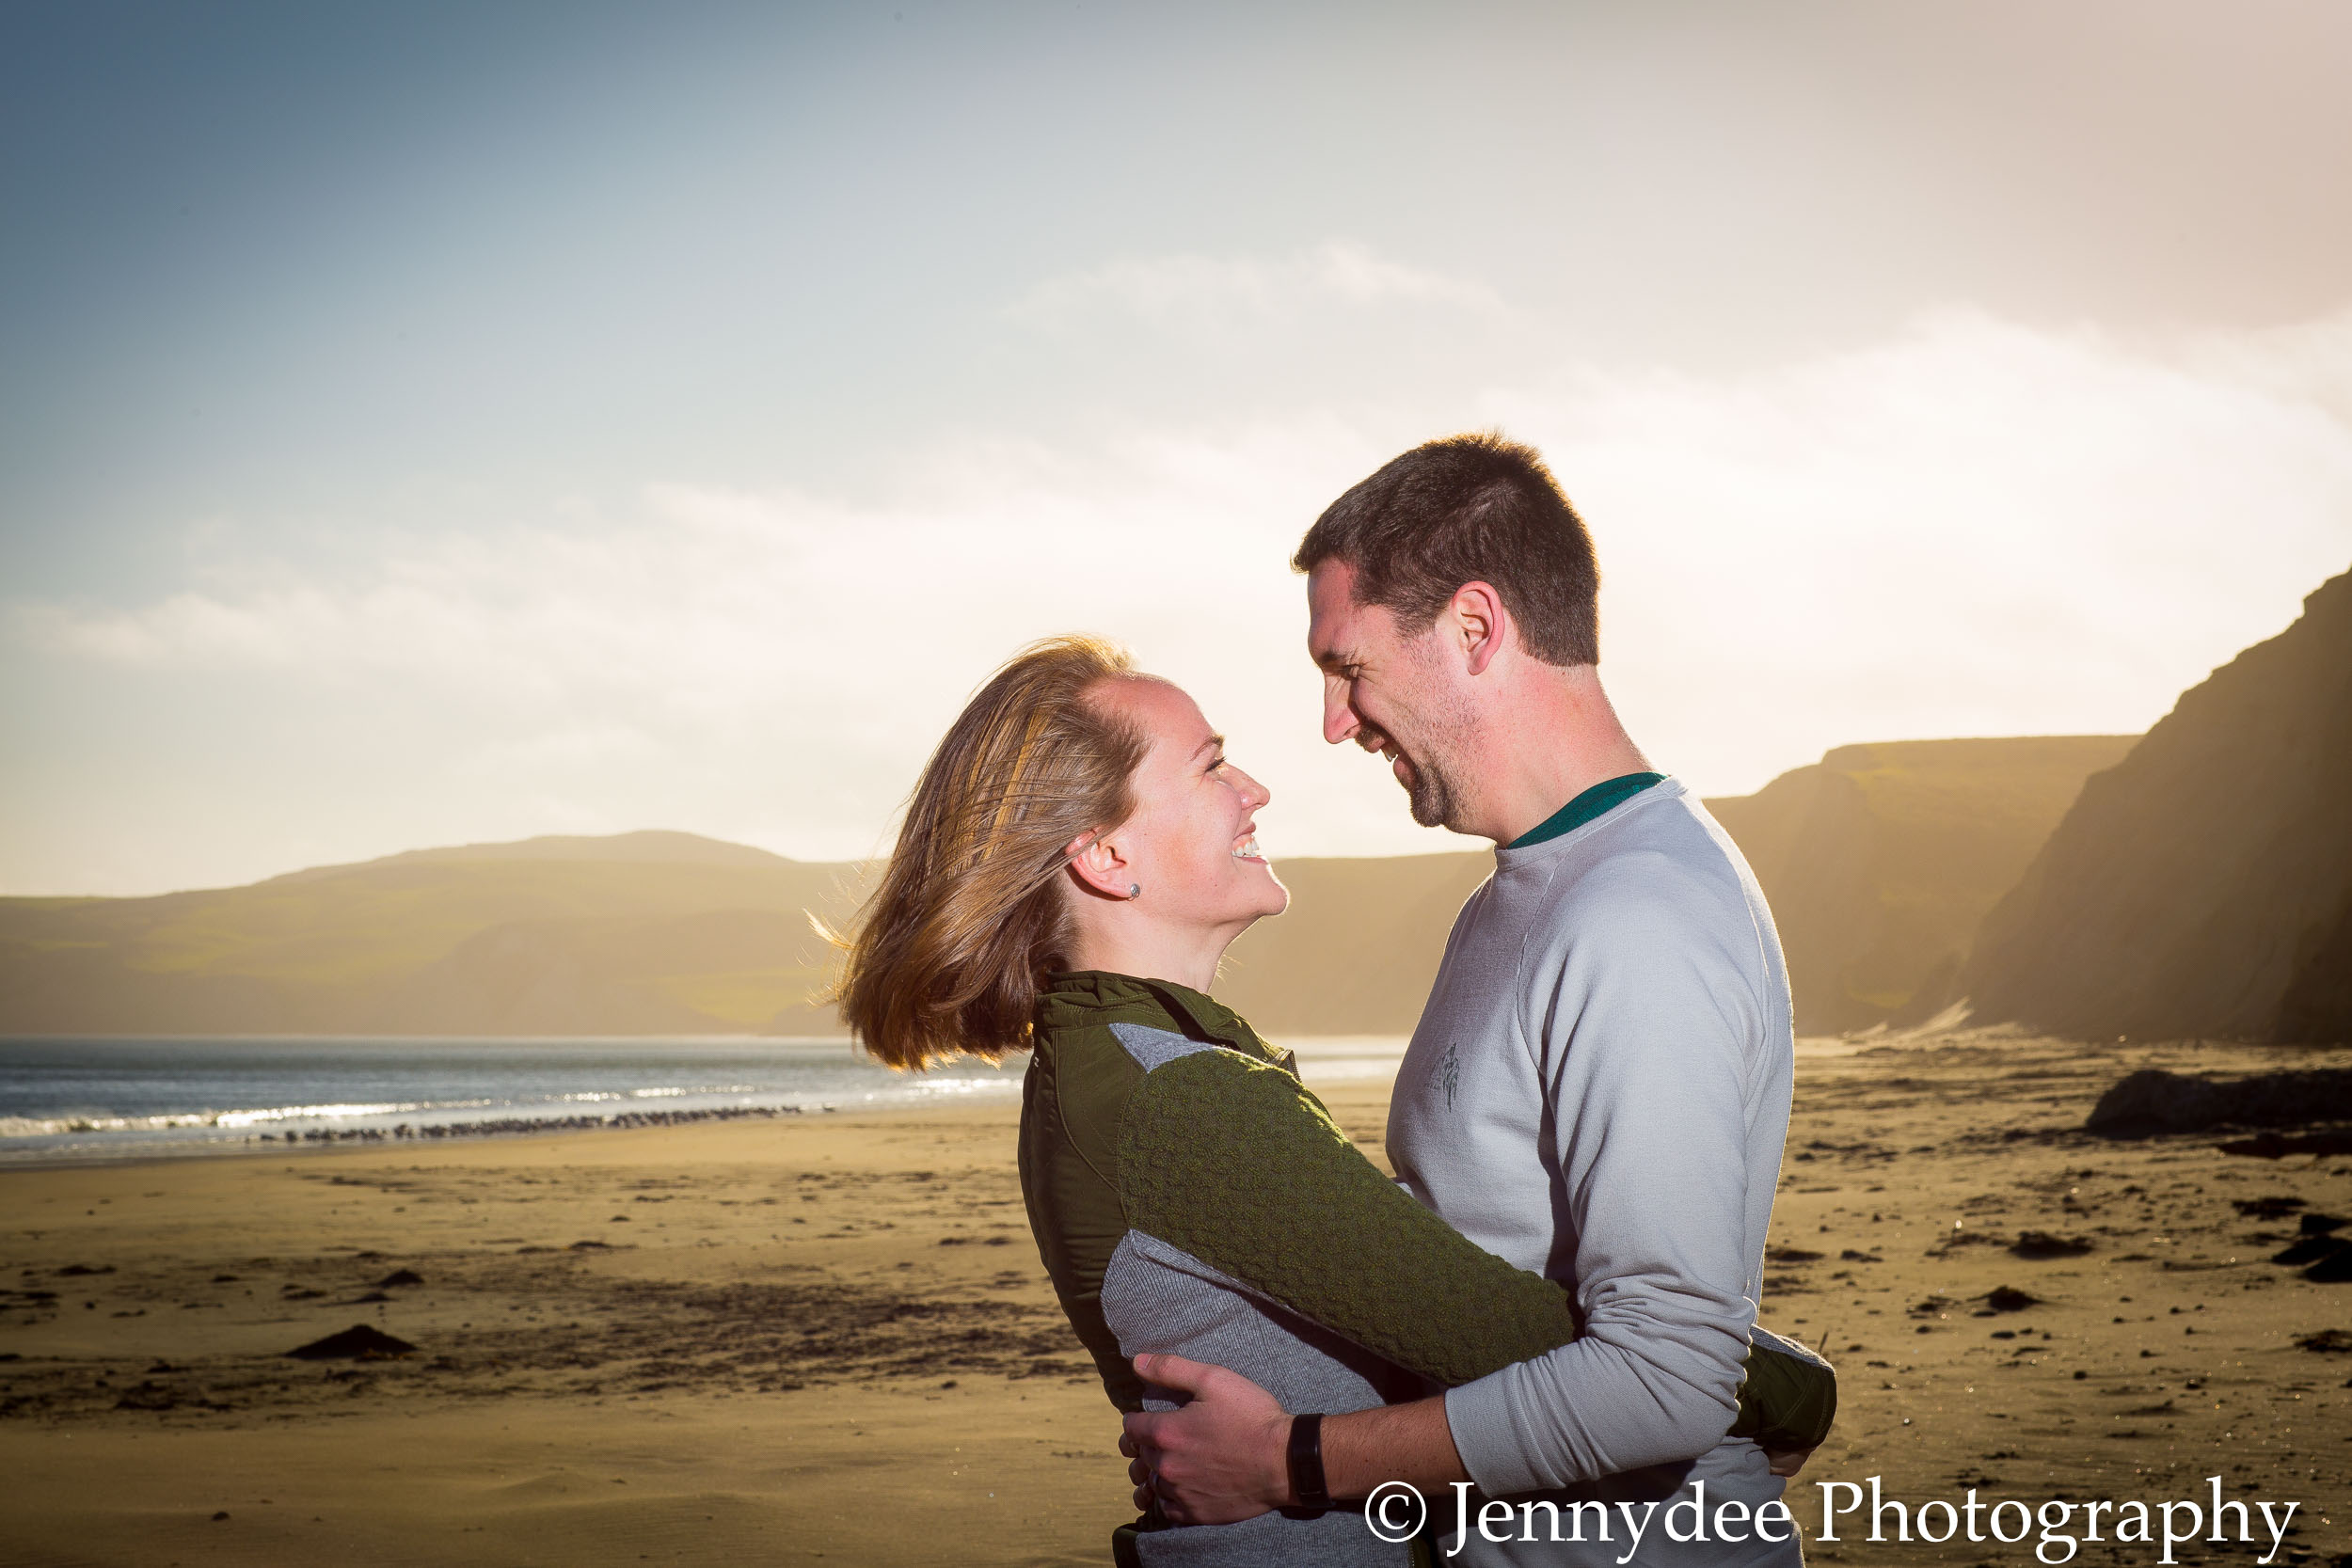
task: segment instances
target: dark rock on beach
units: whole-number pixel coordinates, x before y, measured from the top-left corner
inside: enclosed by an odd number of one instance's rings
[[[2146,1069],[2127,1075],[2101,1096],[2085,1123],[2086,1131],[2111,1137],[2129,1138],[2203,1131],[2219,1127],[2290,1128],[2352,1118],[2352,1069],[2336,1069],[2268,1073],[2235,1079],[2211,1079]],[[2301,1204],[2290,1200],[2275,1200],[2280,1212]]]
[[[2299,1240],[2272,1256],[2270,1261],[2283,1266],[2304,1267],[2328,1258],[2352,1244],[2328,1235],[2312,1235]]]
[[[2336,1283],[2352,1282],[2352,1244],[2340,1243],[2333,1251],[2303,1271],[2301,1278],[2313,1283]]]
[[[2088,1240],[2077,1237],[2066,1237],[2042,1231],[2024,1231],[2008,1250],[2021,1259],[2037,1259],[2084,1256],[2093,1249]]]
[[[310,1360],[389,1358],[416,1353],[418,1346],[366,1324],[356,1324],[351,1327],[285,1353],[288,1357]]]

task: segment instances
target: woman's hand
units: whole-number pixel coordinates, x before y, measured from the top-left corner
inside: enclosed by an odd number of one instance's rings
[[[1770,1471],[1774,1477],[1787,1478],[1795,1476],[1815,1449],[1776,1450],[1766,1449]]]
[[[1271,1395],[1237,1372],[1169,1354],[1144,1354],[1134,1357],[1136,1371],[1149,1383],[1191,1396],[1179,1411],[1128,1414],[1120,1448],[1130,1458],[1137,1508],[1148,1509],[1155,1496],[1167,1519],[1180,1525],[1232,1524],[1292,1503],[1287,1454],[1290,1417]]]

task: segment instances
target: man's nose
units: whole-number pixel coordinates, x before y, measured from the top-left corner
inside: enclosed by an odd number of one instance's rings
[[[1344,683],[1334,680],[1327,683],[1324,709],[1323,734],[1327,743],[1339,744],[1350,739],[1360,729],[1360,724],[1350,705],[1348,689]]]

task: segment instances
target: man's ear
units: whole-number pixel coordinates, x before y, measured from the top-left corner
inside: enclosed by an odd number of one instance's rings
[[[1123,901],[1129,898],[1133,879],[1128,874],[1130,866],[1115,839],[1093,833],[1080,835],[1066,847],[1071,873],[1085,892]]]
[[[1474,676],[1484,673],[1502,649],[1513,631],[1509,615],[1495,587],[1482,580],[1472,580],[1459,587],[1441,614],[1447,629],[1464,657],[1468,673]]]

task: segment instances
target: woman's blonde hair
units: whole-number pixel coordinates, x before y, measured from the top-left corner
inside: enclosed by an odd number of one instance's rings
[[[1102,683],[1137,677],[1127,652],[1101,639],[1075,635],[1046,639],[1021,650],[975,694],[943,738],[911,795],[896,847],[880,885],[864,909],[833,995],[852,1033],[868,1053],[893,1067],[914,1069],[961,1052],[993,1059],[1026,1044],[1038,992],[1046,975],[1066,963],[1073,924],[1060,882],[1073,841],[1121,824],[1136,809],[1131,780],[1147,746],[1142,732],[1096,701]]]

